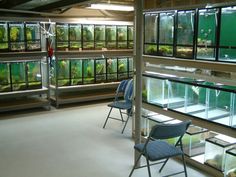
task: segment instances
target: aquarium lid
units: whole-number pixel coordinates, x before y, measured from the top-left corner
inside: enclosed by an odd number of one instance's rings
[[[217,145],[222,147],[226,147],[236,144],[236,139],[231,137],[229,137],[225,135],[217,135],[214,137],[206,139],[206,141]]]
[[[191,135],[200,134],[201,133],[208,132],[208,129],[203,128],[198,126],[192,125],[190,125],[186,132],[187,134]]]
[[[236,156],[236,147],[234,147],[226,151],[226,153],[231,155]]]
[[[174,119],[172,118],[164,115],[158,114],[156,115],[155,115],[148,117],[148,119],[154,121],[158,123],[165,123],[169,121],[172,121]]]

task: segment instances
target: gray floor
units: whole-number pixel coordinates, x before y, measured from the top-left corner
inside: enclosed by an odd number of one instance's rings
[[[106,129],[102,129],[103,122],[108,111],[107,103],[99,103],[97,104],[83,105],[45,111],[22,112],[7,114],[0,114],[1,118],[0,123],[0,177],[127,177],[132,167],[133,161],[133,142],[130,137],[131,133],[131,124],[129,124],[123,136],[120,132],[122,126],[120,122],[112,120],[108,122]],[[162,174],[167,174],[174,171],[182,170],[182,166],[175,161],[171,161],[166,167]],[[147,168],[142,168],[134,172],[133,177],[147,177]],[[205,177],[205,175],[189,167],[188,168],[189,177]],[[152,171],[153,177],[159,177],[156,167],[152,166]]]

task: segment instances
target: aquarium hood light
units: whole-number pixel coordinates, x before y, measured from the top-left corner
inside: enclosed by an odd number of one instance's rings
[[[95,9],[104,10],[108,10],[123,11],[134,11],[134,7],[132,6],[124,5],[108,4],[102,3],[99,3],[95,4],[91,4],[91,6],[87,8]]]

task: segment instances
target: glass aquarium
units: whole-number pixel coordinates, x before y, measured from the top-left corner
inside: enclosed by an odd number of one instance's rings
[[[82,82],[82,59],[73,59],[70,61],[71,69],[70,67],[71,75],[71,85],[78,85],[82,84],[83,80]]]
[[[158,14],[150,13],[151,14],[147,13],[144,17],[144,54],[152,55],[156,55],[157,53],[157,38]]]
[[[83,36],[82,34],[83,38],[83,49],[94,49],[94,25],[83,25]]]
[[[198,20],[198,24],[197,43],[197,59],[214,60],[215,60],[216,48],[215,50],[216,44],[216,26],[218,22],[217,23],[218,10],[216,9],[201,9],[203,10],[199,10]]]
[[[160,13],[159,30],[159,42],[158,51],[158,55],[165,56],[173,56],[173,52],[174,38],[174,17],[175,13],[173,12],[168,12],[166,13]]]
[[[224,177],[235,177],[236,175],[236,147],[233,148],[228,150],[227,149],[226,154],[225,164],[224,173]]]
[[[57,50],[68,50],[69,46],[68,39],[69,38],[68,31],[68,24],[58,24],[57,22],[56,27],[56,46]]]
[[[128,77],[128,58],[124,57],[126,58],[118,58],[118,80],[120,80],[127,79]]]
[[[24,90],[27,88],[26,79],[26,66],[25,62],[13,62],[13,64],[12,62],[10,66],[11,68],[11,73],[12,89],[13,91]]]
[[[82,49],[81,34],[81,24],[69,24],[69,46],[70,50],[78,50]]]
[[[27,78],[27,88],[30,89],[38,89],[42,88],[42,81],[41,66],[41,62],[39,61],[28,61],[30,62],[26,62]]]
[[[127,77],[132,78],[134,74],[134,67],[133,62],[133,58],[128,58],[128,63],[129,67],[128,72],[129,70],[129,76]]]
[[[236,144],[236,139],[223,135],[217,135],[217,136],[210,138],[206,139],[205,154],[204,159],[204,163],[223,172],[224,170],[225,163],[225,159],[226,151],[231,148],[232,148],[232,146]]]
[[[26,30],[25,35],[26,33],[26,49],[30,51],[40,51],[41,49],[41,32],[40,23],[26,23],[25,30]]]
[[[190,10],[186,11],[178,11],[177,16],[177,42],[176,57],[185,58],[193,58],[193,50],[194,42],[193,44],[194,34],[194,21],[195,11],[193,10]]]
[[[106,59],[104,58],[102,59],[96,59],[95,61],[95,65],[96,67],[95,66],[96,72],[96,83],[106,82]]]
[[[92,59],[84,59],[83,62],[83,84],[91,84],[95,82],[95,74],[94,69],[95,71],[94,65],[94,61],[96,60]]]
[[[8,26],[7,22],[0,22],[0,51],[4,51],[2,52],[8,51],[9,48],[8,43]]]
[[[95,49],[100,49],[105,48],[105,25],[95,25]]]
[[[231,62],[236,62],[236,32],[235,34],[236,28],[236,6],[232,7],[226,7],[221,9],[221,15],[220,34],[219,55],[219,59],[220,61]]]
[[[117,58],[108,58],[107,61],[107,81],[116,81],[117,79]]]
[[[118,44],[117,44],[119,49],[126,49],[127,47],[127,26],[117,26],[117,38]]]
[[[10,51],[24,51],[25,49],[25,40],[24,27],[24,23],[17,23],[11,22],[13,23],[9,23],[10,42]]]
[[[116,26],[114,25],[110,26],[106,26],[106,48],[111,49],[116,49],[117,47],[117,41],[116,30]]]
[[[6,92],[11,91],[11,87],[10,74],[10,67],[9,63],[0,63],[0,92]]]
[[[132,26],[128,26],[128,37],[127,35],[128,41],[128,49],[133,49],[134,45],[134,27]]]
[[[59,59],[57,62],[57,78],[58,82],[57,86],[59,87],[64,86],[69,86],[70,84],[70,59]]]

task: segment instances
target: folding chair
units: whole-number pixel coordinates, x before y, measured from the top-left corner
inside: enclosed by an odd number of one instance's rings
[[[108,107],[110,107],[110,110],[103,126],[104,129],[106,125],[109,118],[112,119],[120,121],[125,122],[125,124],[123,128],[121,133],[123,133],[125,129],[129,119],[132,113],[132,104],[133,86],[133,80],[131,79],[132,80],[127,80],[121,81],[121,82],[118,87],[116,92],[115,99],[112,103],[108,104]],[[113,108],[119,109],[120,114],[121,118],[121,119],[116,118],[114,117],[110,117],[111,111],[112,113]],[[123,96],[123,100],[119,100],[119,95],[120,93],[124,93]],[[128,116],[126,120],[124,120],[123,115],[123,114],[127,114]],[[121,112],[125,110],[127,112]]]
[[[174,124],[158,124],[153,127],[147,140],[145,143],[138,144],[134,146],[134,149],[138,151],[140,154],[134,166],[129,175],[129,177],[133,174],[134,169],[136,169],[137,164],[141,157],[143,155],[146,159],[147,165],[138,168],[147,167],[148,171],[149,177],[151,177],[151,174],[149,161],[159,161],[156,163],[150,164],[153,165],[163,163],[163,164],[159,170],[159,174],[160,173],[166,164],[170,157],[181,156],[182,158],[183,165],[184,169],[184,171],[177,172],[172,174],[166,175],[166,177],[169,176],[176,175],[181,173],[185,173],[185,177],[187,177],[186,163],[185,162],[182,144],[182,138],[190,124],[191,124],[191,121],[185,121],[180,123]],[[178,138],[178,139],[175,145],[172,145],[163,140],[165,139],[174,138]]]

